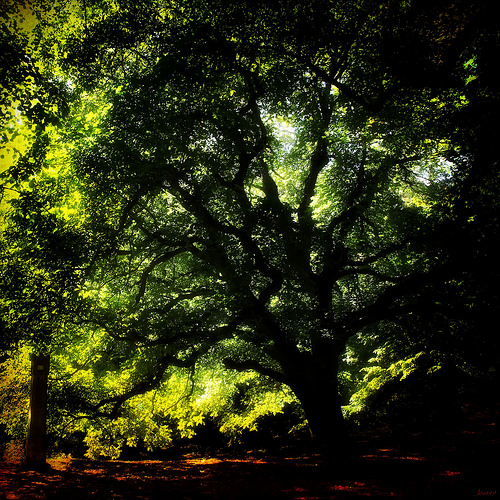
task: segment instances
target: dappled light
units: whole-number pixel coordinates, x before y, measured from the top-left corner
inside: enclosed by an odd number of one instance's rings
[[[500,31],[492,3],[479,0],[408,1],[294,0],[98,0],[0,0],[0,460],[0,499],[91,498],[287,498],[306,499],[375,496],[416,497],[495,494],[490,456],[497,447],[499,365],[498,318],[500,263],[499,79]]]
[[[479,491],[495,492],[494,467],[483,454],[489,451],[491,435],[484,435],[479,441],[457,436],[447,442],[434,443],[431,454],[423,445],[421,437],[415,440],[418,453],[405,454],[398,444],[390,448],[376,447],[385,440],[375,435],[371,436],[374,444],[358,443],[361,452],[358,458],[350,463],[350,468],[340,471],[316,455],[271,455],[260,452],[247,453],[242,456],[229,456],[205,457],[198,454],[188,453],[179,458],[163,460],[118,461],[93,461],[64,457],[49,460],[50,469],[46,472],[27,471],[14,464],[5,464],[1,467],[0,492],[7,499],[63,498],[134,499],[167,498],[180,499],[206,498],[223,499],[279,498],[300,500],[350,498],[377,496],[401,498],[422,498],[427,496],[452,495],[462,498],[472,498]],[[460,444],[459,450],[450,443]]]

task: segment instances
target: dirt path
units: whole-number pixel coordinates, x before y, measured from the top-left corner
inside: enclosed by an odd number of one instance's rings
[[[0,498],[9,500],[56,499],[74,500],[87,499],[117,500],[122,499],[146,500],[155,499],[259,499],[266,498],[307,500],[320,499],[353,498],[363,496],[388,496],[398,498],[470,498],[482,496],[497,497],[498,457],[495,452],[498,442],[490,440],[473,447],[466,442],[451,446],[426,447],[426,452],[401,453],[405,450],[388,447],[360,446],[360,458],[342,473],[314,456],[286,457],[270,457],[258,454],[249,455],[242,458],[201,458],[189,454],[179,459],[164,461],[94,461],[78,459],[49,460],[51,470],[46,473],[28,471],[15,464],[0,463]]]

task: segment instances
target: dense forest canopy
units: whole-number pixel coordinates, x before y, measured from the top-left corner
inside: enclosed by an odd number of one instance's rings
[[[498,203],[498,160],[489,151],[499,132],[487,122],[498,109],[498,92],[492,69],[499,38],[488,6],[480,2],[262,1],[89,1],[8,3],[2,8],[1,103],[3,114],[2,214],[0,327],[2,332],[4,421],[12,434],[22,424],[7,417],[24,404],[23,383],[11,375],[25,366],[28,351],[51,353],[53,425],[61,437],[83,430],[90,454],[117,456],[122,445],[166,446],[176,437],[189,437],[210,420],[228,434],[256,427],[259,418],[294,408],[296,429],[306,420],[314,438],[326,449],[340,455],[346,448],[345,416],[367,408],[369,397],[389,382],[412,377],[420,384],[444,366],[478,380],[499,362],[490,325],[496,299]]]

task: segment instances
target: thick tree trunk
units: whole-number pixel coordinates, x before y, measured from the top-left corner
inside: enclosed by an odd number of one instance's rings
[[[324,380],[317,380],[313,383],[300,388],[294,387],[295,393],[301,404],[308,422],[312,437],[320,453],[328,458],[342,460],[349,452],[349,441],[345,421],[343,416],[338,393],[338,388],[336,384],[331,384]]]
[[[322,356],[309,357],[293,369],[291,388],[299,400],[305,413],[312,436],[319,452],[331,461],[342,463],[352,451],[350,445],[345,421],[343,415],[338,390],[338,364],[336,356]]]
[[[305,413],[311,432],[313,438],[320,448],[326,452],[334,454],[338,453],[342,454],[346,452],[347,438],[347,431],[338,396],[336,393],[336,387],[326,384],[319,386],[319,384],[315,387],[311,387],[303,392],[297,394]]]

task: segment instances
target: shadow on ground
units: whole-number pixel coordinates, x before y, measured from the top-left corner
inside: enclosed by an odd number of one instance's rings
[[[50,470],[43,473],[25,470],[18,464],[0,462],[0,499],[32,500],[63,499],[77,500],[84,499],[133,499],[137,500],[164,499],[260,499],[265,498],[288,499],[319,499],[352,498],[364,496],[389,496],[397,498],[470,498],[478,496],[497,496],[498,454],[498,442],[493,432],[485,433],[465,432],[445,437],[437,443],[417,435],[408,437],[404,443],[395,443],[386,437],[370,436],[357,440],[359,457],[341,471],[336,467],[323,461],[316,455],[269,455],[256,452],[239,457],[203,457],[192,454],[174,460],[110,461],[96,461],[66,458],[49,460]]]

